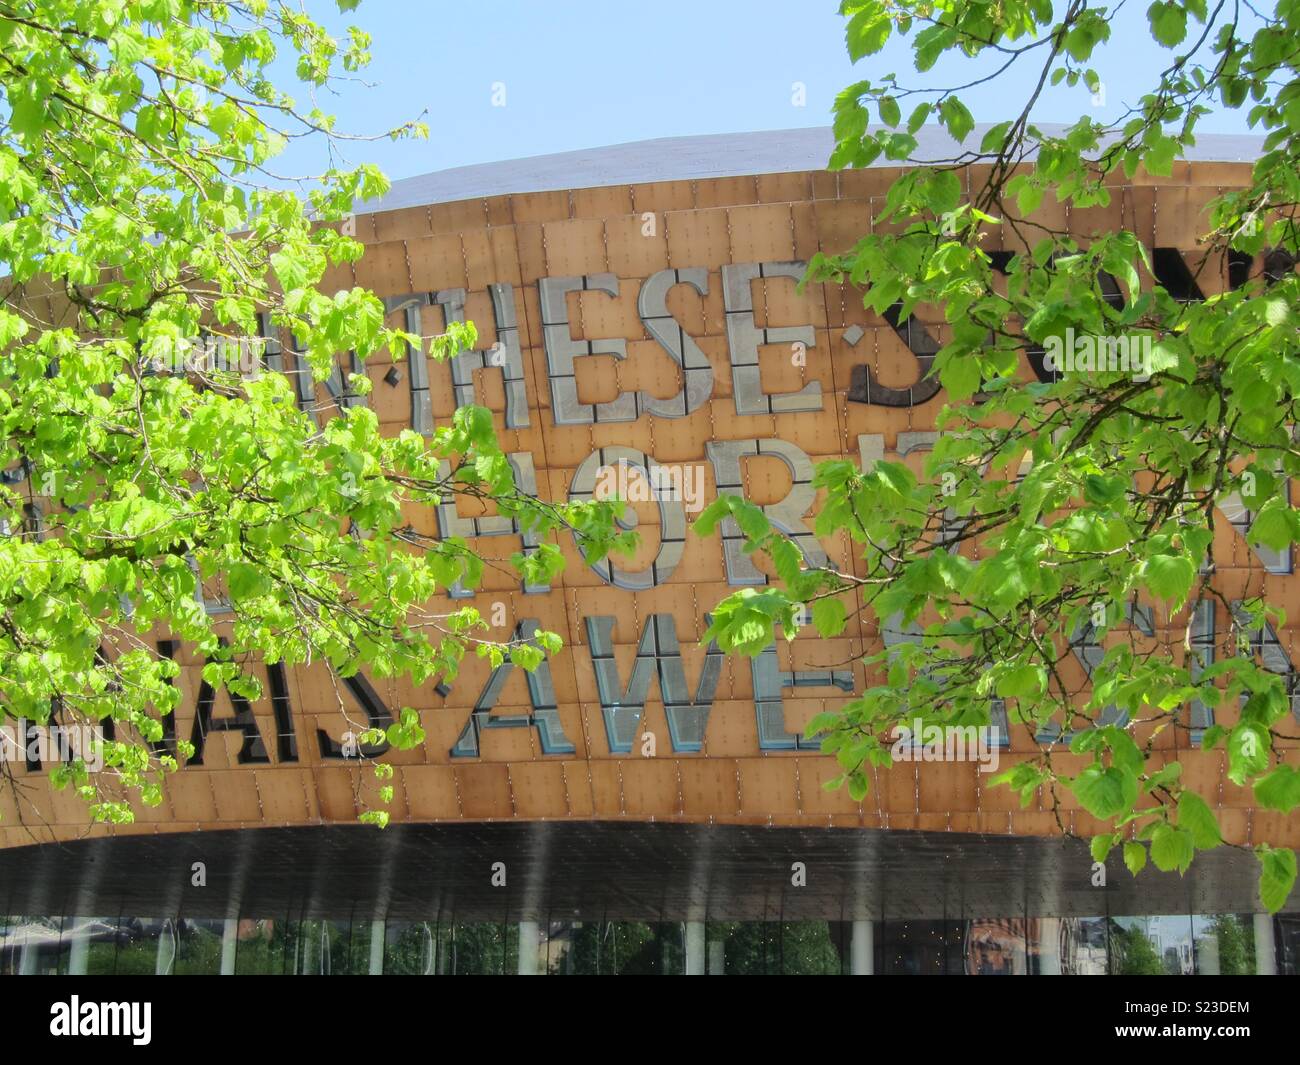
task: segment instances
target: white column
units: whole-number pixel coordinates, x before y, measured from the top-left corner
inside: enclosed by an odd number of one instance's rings
[[[1221,975],[1220,947],[1217,934],[1204,936],[1196,942],[1196,971],[1198,975]]]
[[[68,975],[86,975],[88,970],[89,930],[90,921],[84,918],[78,927],[77,918],[69,918],[73,923],[73,934],[70,939]]]
[[[33,925],[29,920],[22,934],[22,943],[19,966],[19,975],[35,975],[38,961],[39,949],[32,931]]]
[[[369,965],[369,975],[382,975],[385,941],[385,921],[381,919],[376,919],[371,922]]]
[[[852,924],[850,947],[850,971],[852,975],[874,975],[874,923],[869,920],[854,920]]]
[[[1274,936],[1274,921],[1270,914],[1255,914],[1254,919],[1254,933],[1256,965],[1256,975],[1277,975],[1276,950]]]
[[[236,959],[238,922],[238,918],[229,918],[224,921],[222,934],[220,975],[235,975]]]
[[[519,975],[540,975],[542,970],[539,943],[539,923],[535,921],[521,921],[519,925],[518,948],[518,967],[517,971]]]
[[[1038,921],[1039,934],[1038,945],[1039,975],[1061,975],[1060,942],[1060,918],[1040,917]]]
[[[172,975],[178,946],[178,931],[173,921],[169,919],[163,922],[159,935],[156,954],[155,975]]]
[[[685,925],[685,975],[706,975],[706,939],[704,922],[694,921],[687,921]]]
[[[725,958],[725,940],[718,939],[708,943],[708,975],[726,975]]]

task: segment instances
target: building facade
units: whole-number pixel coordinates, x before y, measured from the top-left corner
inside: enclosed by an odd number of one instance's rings
[[[838,768],[802,735],[807,720],[859,692],[868,679],[857,659],[895,636],[854,615],[840,638],[818,639],[811,627],[750,660],[700,645],[710,607],[733,590],[769,579],[731,524],[704,538],[691,531],[693,516],[720,492],[743,492],[799,543],[809,561],[857,565],[847,540],[814,536],[812,472],[819,460],[899,458],[919,468],[945,395],[927,370],[945,338],[942,315],[873,315],[850,286],[796,285],[813,253],[844,251],[869,230],[897,169],[827,172],[828,130],[660,142],[453,171],[398,183],[384,201],[350,221],[367,254],[325,279],[330,290],[364,284],[385,299],[391,323],[425,336],[458,319],[476,323],[480,347],[451,361],[376,358],[313,388],[282,337],[268,345],[269,368],[293,374],[303,406],[328,418],[330,409],[368,403],[388,430],[432,431],[464,403],[488,406],[522,488],[550,500],[617,493],[629,499],[643,543],[636,556],[588,566],[570,538],[556,537],[569,565],[550,587],[522,587],[507,568],[487,565],[481,589],[448,595],[447,610],[473,601],[501,638],[540,627],[563,634],[566,648],[533,674],[471,658],[450,687],[263,667],[265,698],[253,704],[207,688],[192,650],[160,638],[159,649],[183,665],[173,735],[191,739],[197,754],[169,781],[165,801],[128,826],[90,827],[81,801],[48,786],[49,751],[16,759],[0,799],[0,893],[7,894],[0,966],[7,972],[928,972],[983,973],[1295,971],[1300,924],[1256,915],[1253,857],[1226,851],[1203,856],[1187,878],[1094,867],[1083,842],[1062,839],[1056,814],[987,784],[991,770],[1030,756],[1041,738],[997,715],[993,742],[961,761],[906,761],[878,774],[864,802],[821,786]],[[1149,244],[1160,282],[1179,298],[1204,298],[1239,282],[1256,264],[1204,259],[1196,244],[1208,200],[1247,179],[1252,144],[1213,138],[1169,177],[1116,185],[1110,207],[1076,211],[1045,202],[1037,220],[1079,237],[1123,226]],[[1222,752],[1201,753],[1169,729],[1159,741],[1215,806],[1228,843],[1300,843],[1300,829],[1228,781]],[[377,801],[373,776],[348,754],[357,723],[382,726],[403,706],[419,709],[428,739],[415,751],[370,750],[395,768],[388,830],[356,824]],[[1292,559],[1247,547],[1248,513],[1225,502],[1225,535],[1214,551],[1234,587],[1292,602]],[[429,537],[464,535],[490,561],[531,546],[507,518],[449,503],[410,512],[411,530]],[[1264,660],[1291,673],[1291,625],[1263,637]],[[1194,636],[1209,655],[1227,620],[1203,603]],[[985,246],[1002,266],[1018,251],[1013,234],[991,226]],[[1083,810],[1066,810],[1066,829],[1086,840],[1098,826]],[[372,379],[369,396],[349,394],[343,374],[360,368]],[[1042,352],[1027,352],[1026,373],[1047,374]],[[1191,706],[1192,726],[1209,725],[1208,708]]]

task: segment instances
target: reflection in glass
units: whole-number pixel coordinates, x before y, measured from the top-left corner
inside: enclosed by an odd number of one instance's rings
[[[548,923],[543,950],[544,964],[543,971],[550,975],[598,975],[602,944],[602,924],[562,921],[552,921]]]
[[[517,967],[518,925],[508,925],[496,922],[451,923],[445,948],[447,952],[447,965],[439,970],[450,975],[481,975],[513,973]]]
[[[972,919],[967,925],[964,949],[965,973],[973,975],[1023,975],[1027,973],[1026,921],[1021,918]]]
[[[713,921],[706,924],[708,973],[712,975],[765,975],[775,969],[779,955],[779,945],[775,922],[753,921],[719,922]]]
[[[51,917],[12,916],[7,918],[0,955],[0,972],[16,975],[55,975],[59,970],[62,917]]]
[[[1273,922],[1275,941],[1277,973],[1281,975],[1300,975],[1300,915],[1283,915],[1276,918]]]
[[[843,922],[809,920],[792,922],[766,921],[714,921],[706,923],[706,972],[712,975],[836,975],[848,972],[848,945],[849,927]]]
[[[1112,918],[1110,922],[1109,943],[1111,973],[1117,975],[1191,975],[1195,969],[1191,918],[1185,915],[1173,916]]]
[[[101,917],[64,917],[61,933],[60,962],[59,972],[77,975],[110,975],[114,972],[117,943],[119,936],[119,923],[117,918]]]
[[[674,975],[686,972],[688,935],[700,935],[691,948],[707,974],[847,974],[851,969],[852,921],[706,921],[701,928],[673,921],[399,921],[250,918],[239,919],[0,916],[0,974],[175,975],[221,973],[224,957],[237,974],[345,974],[446,975],[536,973],[560,975]],[[1068,918],[1038,917],[874,921],[874,972],[881,974],[1057,975],[1247,975],[1270,970],[1258,957],[1261,929],[1275,931],[1277,971],[1293,975],[1300,967],[1300,917],[1286,914],[1270,922],[1253,914],[1223,914]],[[537,960],[520,969],[520,946],[524,935]]]
[[[383,973],[395,975],[434,975],[438,973],[439,951],[438,925],[434,922],[401,922],[389,921],[386,928]]]
[[[846,958],[841,936],[833,937],[830,922],[815,920],[780,923],[780,972],[789,975],[838,975],[846,971]],[[837,921],[836,930],[842,933],[842,926]]]
[[[304,919],[293,926],[287,948],[288,973],[298,975],[345,975],[349,973],[349,941],[351,921],[341,921]]]
[[[1108,937],[1107,920],[1102,917],[1077,917],[1071,918],[1037,917],[1026,920],[1028,954],[1027,963],[1030,975],[1105,975],[1109,972]]]
[[[1195,971],[1197,975],[1252,975],[1256,974],[1255,941],[1252,915],[1218,914],[1214,915],[1194,915],[1191,920],[1195,952]]]
[[[173,970],[176,975],[215,975],[221,972],[222,943],[225,921],[220,919],[203,919],[187,918],[177,922],[178,937]]]
[[[684,972],[685,956],[684,925],[676,922],[648,922],[619,921],[607,923],[606,942],[613,972],[622,975],[669,975]]]
[[[160,971],[168,972],[174,956],[175,923],[170,919],[123,917],[119,921],[116,957],[113,971],[115,975],[157,975],[161,963],[167,967]]]
[[[542,971],[552,975],[662,975],[679,974],[685,971],[685,925],[679,922],[598,921],[591,922],[552,921],[547,924],[541,948]]]
[[[235,973],[252,975],[281,974],[285,972],[290,943],[289,922],[283,919],[243,917],[238,920],[236,927],[236,944]]]
[[[901,920],[883,922],[883,929],[878,928],[876,972],[880,974],[902,974],[933,975],[962,973],[964,966],[966,922],[955,920]]]
[[[350,921],[350,932],[343,941],[341,954],[337,956],[335,964],[335,974],[366,975],[370,973],[372,932],[374,928],[374,921],[357,918]],[[348,929],[348,923],[343,923],[344,930]]]

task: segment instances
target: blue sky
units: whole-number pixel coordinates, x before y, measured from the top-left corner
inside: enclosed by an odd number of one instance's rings
[[[950,64],[919,76],[911,67],[909,48],[893,40],[884,53],[850,65],[835,0],[657,0],[652,4],[582,0],[457,0],[364,0],[356,11],[339,17],[333,0],[305,0],[306,9],[337,31],[352,22],[372,32],[374,60],[362,79],[319,102],[340,117],[339,129],[370,134],[427,110],[429,140],[351,144],[346,155],[350,163],[376,162],[392,179],[462,165],[660,137],[828,125],[833,98],[845,84],[894,72],[902,84],[924,87],[962,83],[990,69],[989,64]],[[1105,84],[1106,102],[1097,112],[1105,118],[1138,98],[1173,55],[1153,44],[1145,31],[1146,2],[1120,4],[1116,32],[1095,65]],[[978,122],[996,122],[1019,108],[1037,71],[1029,66],[963,95]],[[1044,121],[1070,120],[1094,108],[1086,89],[1061,87],[1045,92],[1035,116]],[[280,169],[302,173],[321,169],[324,148],[304,141],[291,150]],[[1240,113],[1205,118],[1203,132],[1248,133]]]

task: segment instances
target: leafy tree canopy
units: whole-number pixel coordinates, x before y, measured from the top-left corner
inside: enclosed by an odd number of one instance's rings
[[[411,675],[418,683],[453,677],[466,649],[531,668],[559,647],[559,636],[542,631],[529,641],[495,641],[474,608],[432,612],[429,597],[457,581],[474,586],[483,563],[461,539],[433,541],[411,534],[404,508],[434,505],[459,493],[489,499],[544,543],[513,563],[529,581],[544,583],[563,563],[548,530],[572,527],[593,562],[621,541],[612,503],[550,505],[519,493],[486,409],[466,406],[431,435],[381,436],[375,415],[360,404],[322,417],[300,409],[287,373],[259,372],[272,353],[257,341],[271,329],[292,340],[279,368],[324,379],[343,353],[422,350],[443,359],[474,343],[472,325],[423,339],[386,326],[383,303],[367,290],[320,291],[326,267],[358,258],[362,246],[335,223],[387,185],[375,168],[334,166],[312,179],[288,182],[274,172],[275,158],[292,138],[341,139],[313,95],[367,63],[368,37],[355,28],[339,41],[292,4],[278,0],[0,0],[0,261],[8,275],[0,317],[0,517],[0,700],[7,718],[118,723],[105,755],[109,772],[88,775],[82,761],[54,769],[56,783],[77,788],[100,820],[130,820],[132,795],[156,805],[162,773],[177,763],[154,748],[179,697],[175,666],[147,637],[158,632],[191,644],[208,660],[203,679],[251,699],[260,685],[243,667],[254,650],[269,662],[326,661],[337,674]],[[386,739],[401,747],[421,742],[418,716],[404,709]],[[220,630],[201,603],[200,583],[234,609]],[[235,359],[195,359],[192,339],[219,338]],[[294,100],[274,79],[288,69],[307,103]],[[363,395],[370,381],[353,373],[346,387]],[[424,136],[422,125],[391,130],[393,137]]]
[[[1091,840],[1096,860],[1118,847],[1134,874],[1146,864],[1183,873],[1197,852],[1221,844],[1216,797],[1190,786],[1164,734],[1226,754],[1228,780],[1252,791],[1257,808],[1289,814],[1300,804],[1300,769],[1286,759],[1298,735],[1288,676],[1258,654],[1268,627],[1280,632],[1284,611],[1264,593],[1263,568],[1229,570],[1233,515],[1256,549],[1285,553],[1300,536],[1288,483],[1300,470],[1294,431],[1300,387],[1296,206],[1300,199],[1300,2],[1281,0],[1272,11],[1203,0],[1158,0],[1147,9],[1150,40],[1111,39],[1115,9],[1088,1],[843,0],[852,59],[876,56],[891,39],[906,41],[918,73],[955,61],[965,86],[916,88],[874,72],[836,99],[834,168],[911,160],[922,125],[935,121],[960,145],[953,157],[908,169],[890,187],[871,233],[843,254],[816,257],[810,278],[862,285],[868,309],[906,316],[927,307],[946,331],[932,370],[948,394],[923,477],[901,463],[822,463],[815,478],[824,495],[815,530],[824,536],[846,529],[861,552],[852,572],[810,571],[757,507],[724,495],[702,515],[701,530],[734,515],[755,548],[770,553],[780,586],[734,593],[717,608],[712,632],[723,648],[754,652],[797,625],[805,603],[822,635],[838,634],[852,611],[897,639],[866,659],[871,681],[863,694],[809,725],[844,770],[838,781],[862,798],[876,769],[889,765],[894,726],[913,721],[987,726],[995,699],[1038,745],[999,780],[1068,825],[1061,803],[1070,798],[1106,827]],[[1219,272],[1227,255],[1245,266],[1237,287],[1196,300],[1159,282],[1142,236],[1123,229],[1069,234],[1039,206],[1105,207],[1138,172],[1168,178],[1211,106],[1239,111],[1264,142],[1244,187],[1222,192],[1203,216],[1192,276]],[[1119,49],[1152,68],[1151,90],[1110,124],[1088,113],[1062,129],[1036,124],[1041,88],[1062,82],[1099,88],[1091,60],[1100,48]],[[1067,335],[1150,344],[1146,372],[1031,373],[1031,359]],[[1014,67],[1032,89],[1022,109],[976,136],[963,88],[1003,77]],[[1295,853],[1259,842],[1261,900],[1270,911],[1282,907],[1296,878]],[[1221,620],[1212,657],[1193,640],[1197,603],[1213,604]]]

